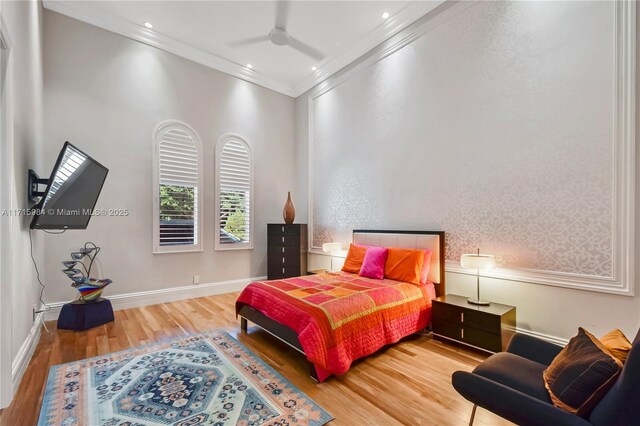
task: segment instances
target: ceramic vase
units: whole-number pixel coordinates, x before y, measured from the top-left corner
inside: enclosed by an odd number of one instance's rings
[[[295,217],[295,209],[293,204],[291,198],[290,192],[288,192],[287,200],[284,206],[283,212],[283,216],[285,224],[293,224]]]

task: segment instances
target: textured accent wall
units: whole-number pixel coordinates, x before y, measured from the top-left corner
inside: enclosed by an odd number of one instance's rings
[[[462,253],[477,249],[497,254],[501,266],[606,277],[613,276],[613,258],[615,62],[615,4],[611,2],[479,2],[447,19],[407,46],[363,70],[311,101],[310,170],[312,246],[318,249],[324,241],[349,241],[354,228],[442,229],[448,232],[447,259],[456,262]]]

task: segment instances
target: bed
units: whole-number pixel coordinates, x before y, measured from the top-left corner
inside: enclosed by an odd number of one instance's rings
[[[247,321],[252,322],[305,356],[309,362],[311,376],[314,380],[323,381],[332,375],[346,373],[353,361],[373,353],[385,346],[417,332],[431,324],[431,300],[445,293],[444,272],[444,231],[398,231],[354,230],[352,240],[354,244],[361,245],[431,250],[430,268],[426,284],[415,284],[387,279],[376,280],[345,272],[335,272],[267,281],[255,281],[245,288],[236,302],[236,313],[241,318],[241,330],[247,333]]]

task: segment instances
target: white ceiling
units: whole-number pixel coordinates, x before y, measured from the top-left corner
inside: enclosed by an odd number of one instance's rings
[[[291,96],[298,96],[404,28],[443,2],[442,0],[420,1],[293,1],[278,5],[277,1],[91,1],[44,0],[44,7],[80,20],[129,37]],[[323,60],[316,60],[288,46],[278,46],[268,41],[250,45],[232,46],[234,42],[253,37],[266,36],[275,25],[277,7],[283,7],[287,10],[286,29],[291,35],[326,55]],[[145,21],[154,24],[151,30],[144,27]],[[391,14],[388,19],[381,18],[384,12]],[[317,67],[318,71],[312,71],[311,66]],[[245,68],[250,63],[254,69]]]

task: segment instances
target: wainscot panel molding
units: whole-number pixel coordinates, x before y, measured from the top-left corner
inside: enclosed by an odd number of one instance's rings
[[[266,280],[266,276],[250,278],[192,285],[147,291],[130,293],[115,295],[105,295],[112,303],[114,310],[121,310],[136,307],[140,307],[207,296],[226,293],[234,292],[243,290],[248,284],[254,281]],[[70,302],[55,302],[47,304],[51,309],[46,312],[45,321],[57,320],[60,312],[63,305]]]
[[[371,51],[346,69],[318,85],[308,93],[308,207],[310,253],[321,254],[321,243],[332,240],[348,242],[351,230],[358,227],[372,228],[442,229],[448,232],[446,271],[468,274],[473,271],[463,270],[458,263],[460,253],[474,250],[477,246],[484,252],[497,254],[500,268],[483,275],[488,277],[631,296],[633,293],[635,254],[635,92],[636,92],[636,2],[616,2],[594,7],[574,3],[562,6],[552,4],[497,4],[484,2],[461,2],[447,7],[443,5]],[[553,186],[538,178],[515,184],[507,189],[519,188],[521,191],[509,194],[500,193],[501,201],[514,200],[513,210],[487,197],[486,203],[478,203],[479,192],[460,184],[464,180],[447,181],[448,167],[472,175],[477,163],[488,163],[493,154],[499,155],[513,147],[502,141],[495,153],[478,148],[469,156],[473,162],[461,157],[458,151],[438,163],[433,161],[422,168],[437,170],[440,199],[430,199],[421,203],[404,186],[393,193],[390,201],[369,188],[376,185],[369,182],[382,174],[403,186],[404,170],[395,170],[388,162],[399,164],[412,159],[375,150],[379,145],[370,146],[373,138],[382,133],[394,147],[403,135],[394,134],[398,127],[381,128],[378,122],[393,116],[394,109],[402,111],[416,122],[417,113],[402,93],[420,90],[427,96],[440,89],[424,82],[424,88],[413,87],[414,81],[401,80],[410,72],[408,63],[429,69],[437,66],[430,55],[425,58],[418,55],[436,48],[423,40],[436,30],[440,31],[454,18],[466,23],[466,13],[481,14],[495,20],[493,29],[519,34],[513,20],[503,19],[508,12],[525,21],[529,16],[533,22],[525,22],[535,28],[535,35],[544,41],[528,38],[530,45],[556,46],[552,40],[544,38],[548,28],[569,39],[572,31],[586,31],[575,24],[569,29],[560,19],[574,19],[574,10],[611,39],[611,44],[593,53],[604,56],[606,60],[596,75],[603,76],[597,91],[586,103],[581,95],[589,91],[574,86],[556,95],[553,87],[538,86],[548,81],[545,76],[534,76],[540,80],[510,82],[511,87],[519,85],[531,86],[530,98],[534,101],[540,91],[551,93],[564,103],[570,120],[578,113],[570,110],[587,106],[587,112],[606,118],[594,125],[605,136],[592,148],[604,154],[597,167],[576,167],[575,152],[586,151],[583,162],[593,164],[597,156],[578,144],[588,140],[588,132],[560,134],[556,138],[575,146],[562,147],[570,169],[564,174],[576,185],[567,184],[568,192],[556,199],[572,205],[563,210],[548,196],[542,200],[548,208],[537,205],[544,214],[529,218],[536,195],[551,193]],[[495,96],[491,84],[502,84],[499,77],[486,83],[488,97],[477,96],[469,101],[494,99],[506,112],[503,122],[475,123],[476,128],[486,130],[486,137],[501,136],[492,127],[503,129],[508,141],[519,141],[521,129],[545,128],[545,123],[531,111],[530,122],[518,123],[522,128],[510,128],[504,123],[518,119],[509,115],[514,105],[527,113],[529,98],[508,99],[505,90]],[[518,55],[518,41],[489,39],[483,28],[466,28],[465,31],[476,31],[477,42],[463,52],[454,52],[464,56],[480,46],[498,58],[496,52]],[[414,129],[414,144],[428,144],[430,139],[455,143],[456,149],[466,149],[478,142],[475,133],[465,137],[449,132],[445,136],[419,133]],[[552,166],[545,164],[544,149],[557,139],[539,140],[547,143],[541,147],[527,145],[510,158],[522,159],[523,164],[529,161],[545,173]],[[588,196],[572,199],[572,189],[587,185],[598,185],[593,192],[602,195],[591,211],[585,212]],[[373,162],[369,171],[357,160],[349,171],[346,160],[354,160],[345,153],[350,145],[361,143],[361,159]],[[459,110],[452,108],[461,122],[478,119],[466,109],[466,92],[451,90],[460,99]],[[533,56],[534,53],[555,57],[550,50],[522,53],[509,62],[525,69],[527,60],[536,61],[545,56]],[[513,175],[500,176],[493,169],[480,176],[489,184],[509,182],[522,171],[513,166]],[[439,203],[451,194],[468,195],[465,204],[446,210]],[[354,110],[348,102],[348,95],[367,98],[363,102],[367,110],[381,115]],[[524,246],[514,237],[533,235],[541,243]],[[485,63],[486,69],[478,71],[490,75],[501,70],[501,63]],[[368,121],[375,130],[360,128],[365,137],[354,130],[358,119]],[[494,235],[493,231],[511,219],[509,234]],[[353,126],[334,126],[347,110]],[[431,183],[427,170],[417,174],[423,187]],[[404,216],[416,207],[426,213],[419,219],[417,214],[406,220]],[[540,23],[526,13],[531,6],[541,13]],[[548,250],[545,260],[537,254],[544,250],[545,239],[553,250]],[[555,229],[555,234],[545,234],[550,224],[563,229]],[[466,146],[458,140],[446,139],[452,134],[461,137]],[[585,55],[586,45],[582,44],[576,56]],[[555,212],[568,219],[563,222],[553,216]],[[375,102],[384,98],[387,110]],[[324,146],[319,142],[333,140],[333,146]],[[486,194],[493,195],[492,186],[486,185]],[[579,66],[567,61],[559,66]],[[389,202],[394,213],[384,211]],[[402,205],[403,197],[412,201]],[[529,177],[537,174],[529,169]],[[344,164],[338,157],[345,155]],[[558,185],[566,182],[559,177]],[[612,141],[607,147],[602,141]],[[580,177],[583,170],[591,170]],[[595,168],[598,175],[590,174]]]

